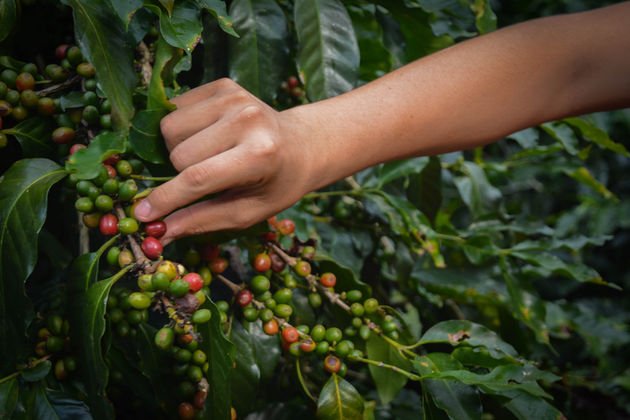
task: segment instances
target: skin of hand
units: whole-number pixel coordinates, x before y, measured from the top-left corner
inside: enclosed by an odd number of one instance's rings
[[[467,149],[489,143],[521,129],[568,116],[630,106],[630,1],[617,5],[582,13],[538,19],[509,27],[461,43],[416,61],[348,93],[329,99],[279,112],[274,110],[230,80],[222,79],[192,90],[172,100],[178,108],[162,120],[161,127],[173,165],[181,173],[172,180],[155,189],[135,210],[136,217],[143,222],[166,216],[167,233],[161,240],[164,245],[178,237],[225,229],[242,229],[277,213],[298,201],[303,195],[375,164],[403,158]],[[216,193],[216,197],[190,205],[204,196]]]

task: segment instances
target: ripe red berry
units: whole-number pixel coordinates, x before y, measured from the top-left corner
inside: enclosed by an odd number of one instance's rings
[[[255,257],[253,265],[255,270],[259,272],[265,272],[271,268],[271,260],[270,256],[266,253],[260,253]]]
[[[299,334],[296,328],[292,327],[287,327],[282,330],[282,334],[284,341],[288,343],[292,343],[297,342],[299,338]]]
[[[332,273],[328,272],[321,275],[320,280],[321,284],[325,287],[334,287],[336,283],[336,276]]]
[[[225,258],[221,257],[217,257],[209,263],[209,267],[212,272],[216,274],[219,274],[223,272],[227,269],[228,263],[228,262]]]
[[[305,353],[308,353],[314,350],[315,350],[316,346],[315,342],[311,339],[306,339],[300,342],[300,350]]]
[[[284,269],[286,265],[285,261],[277,254],[274,253],[270,254],[271,262],[271,267],[272,271],[278,273],[284,270]]]
[[[278,221],[277,216],[273,216],[267,219],[268,224],[274,228],[276,228],[277,223]]]
[[[120,155],[116,154],[111,156],[110,156],[102,163],[109,165],[115,165],[120,159]]]
[[[103,235],[110,236],[116,235],[118,232],[118,218],[113,214],[106,214],[101,217],[99,224],[100,231]]]
[[[271,320],[265,323],[264,322],[263,328],[264,332],[268,335],[274,335],[278,333],[278,324],[276,320],[275,319],[271,319]]]
[[[148,258],[153,259],[157,259],[162,253],[163,249],[162,245],[159,240],[153,237],[149,236],[149,237],[145,238],[142,243],[141,247],[144,253]]]
[[[244,289],[237,294],[237,302],[240,306],[244,307],[250,304],[252,300],[252,294],[250,290],[246,289]]]
[[[308,276],[311,272],[311,267],[309,263],[307,261],[301,260],[302,261],[298,261],[294,267],[295,272],[299,275],[303,277],[304,277]]]
[[[83,144],[77,143],[78,144],[74,144],[70,149],[69,154],[71,155],[77,152],[78,150],[86,148],[87,146]],[[1,125],[0,127],[1,129]]]
[[[189,420],[193,419],[195,413],[195,409],[192,404],[191,404],[187,402],[183,402],[179,404],[178,408],[178,412],[180,419],[185,420]]]
[[[290,219],[283,219],[278,222],[277,227],[278,232],[282,235],[289,235],[294,232],[295,228],[295,223]]]
[[[289,88],[294,88],[299,86],[299,82],[298,78],[294,76],[290,76],[287,80],[287,85],[288,83]]]
[[[165,221],[154,221],[146,224],[145,229],[146,234],[153,237],[158,238],[162,237],[165,233],[167,228]]]
[[[341,367],[341,363],[339,359],[335,356],[331,355],[329,355],[325,358],[324,362],[324,366],[325,368],[328,372],[335,373],[339,371]]]
[[[66,144],[70,142],[74,139],[75,135],[74,129],[67,127],[59,127],[53,131],[52,135],[52,139],[55,143],[60,144]]]
[[[274,232],[268,232],[264,234],[263,233],[262,240],[265,241],[275,241],[277,238],[277,234]]]
[[[195,292],[200,291],[204,284],[203,279],[198,273],[191,272],[191,273],[186,274],[183,278],[184,280],[188,282],[190,291]]]
[[[203,409],[205,401],[207,396],[207,392],[203,390],[199,390],[195,395],[193,400],[195,407],[199,409],[199,410]]]
[[[63,60],[65,57],[66,59],[66,52],[69,47],[68,44],[62,44],[58,46],[57,45],[55,52],[55,54],[58,60]]]
[[[17,90],[21,92],[27,90],[32,90],[35,85],[35,80],[32,74],[25,72],[18,74],[15,82]]]
[[[108,174],[108,178],[112,179],[116,178],[117,174],[116,170],[113,167],[113,166],[107,164],[103,164],[106,169]]]
[[[220,250],[218,245],[214,244],[206,244],[203,249],[202,252],[202,257],[204,261],[209,262],[213,261],[214,260],[218,257]]]

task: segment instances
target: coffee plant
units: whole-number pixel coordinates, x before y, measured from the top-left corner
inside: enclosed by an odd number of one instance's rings
[[[630,116],[622,111],[564,119],[514,133],[498,143],[475,150],[381,164],[308,195],[289,210],[241,232],[221,232],[181,239],[163,248],[159,239],[169,228],[164,222],[138,223],[133,209],[155,186],[175,176],[160,134],[160,120],[175,107],[168,99],[204,83],[228,76],[278,110],[336,96],[420,57],[496,28],[497,24],[568,10],[553,2],[504,2],[473,1],[203,0],[0,0],[0,419],[206,418],[211,419],[563,419],[620,419],[630,417],[629,310],[627,254],[630,243],[630,186],[625,178],[630,168],[626,146],[612,139],[629,139]]]

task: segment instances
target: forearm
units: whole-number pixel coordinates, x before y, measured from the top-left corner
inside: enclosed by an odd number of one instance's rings
[[[338,97],[285,111],[281,114],[288,130],[306,146],[317,145],[317,161],[312,164],[323,166],[312,172],[322,174],[314,188],[320,187],[362,169],[378,163],[413,156],[435,154],[474,147],[499,139],[512,132],[547,121],[578,114],[630,105],[630,39],[630,2],[586,13],[545,18],[510,27],[462,43],[417,61],[358,89]]]

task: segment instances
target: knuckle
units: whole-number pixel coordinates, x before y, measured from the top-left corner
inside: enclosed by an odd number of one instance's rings
[[[232,80],[226,77],[224,77],[212,82],[220,89],[225,89],[230,88],[236,85],[236,83]]]
[[[242,230],[247,228],[251,226],[257,222],[249,213],[244,211],[240,211],[235,214],[232,221],[235,229],[238,230]]]
[[[242,120],[248,120],[257,119],[261,118],[264,114],[263,109],[257,105],[252,104],[244,107],[238,114],[238,118]],[[243,95],[248,95],[245,91]]]
[[[174,114],[170,113],[160,120],[160,129],[163,137],[167,141],[171,139],[175,136],[177,128],[173,118]]]
[[[176,147],[170,152],[169,158],[174,168],[179,172],[183,171],[187,165],[186,164],[186,160],[184,150],[180,147]]]
[[[192,187],[196,189],[202,189],[208,182],[212,177],[211,171],[204,165],[194,165],[196,166],[191,166],[183,170],[182,174],[185,178],[185,182]]]
[[[278,145],[271,137],[267,136],[260,136],[254,141],[250,144],[251,149],[251,153],[257,158],[261,160],[266,161],[273,157],[277,154],[278,150]]]

